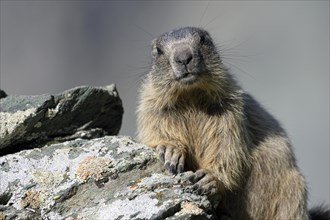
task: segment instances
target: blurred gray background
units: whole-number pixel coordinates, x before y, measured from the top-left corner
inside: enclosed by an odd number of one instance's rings
[[[203,27],[211,33],[225,62],[245,90],[254,95],[286,128],[292,140],[299,166],[306,177],[310,191],[310,206],[325,202],[329,205],[329,1],[265,1],[237,1],[204,2],[192,1],[170,2],[124,1],[1,1],[1,27],[0,31],[1,65],[1,88],[9,94],[27,94],[58,93],[76,86],[85,85],[99,86],[116,83],[120,95],[123,101],[125,112],[120,134],[134,136],[136,131],[135,110],[139,83],[142,75],[148,72],[150,65],[150,41],[156,36],[173,28],[190,25]]]

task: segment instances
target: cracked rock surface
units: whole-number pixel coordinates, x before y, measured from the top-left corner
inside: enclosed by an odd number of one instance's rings
[[[182,173],[174,176],[164,172],[164,166],[159,161],[154,150],[144,145],[137,143],[129,137],[123,136],[109,136],[118,134],[121,125],[123,113],[122,103],[114,84],[103,87],[95,87],[83,86],[74,88],[57,95],[44,94],[35,96],[8,95],[0,89],[0,220],[37,220],[41,219],[52,220],[87,220],[166,219],[170,220],[197,219],[215,219],[217,201],[193,193],[189,179],[191,172]]]
[[[47,145],[43,147],[30,150],[24,150],[20,152],[0,157],[0,219],[126,219],[212,219],[212,204],[206,197],[193,194],[186,190],[191,184],[188,180],[189,171],[175,176],[164,173],[155,153],[152,149],[137,143],[129,137],[106,136],[89,140],[79,138],[61,143]]]

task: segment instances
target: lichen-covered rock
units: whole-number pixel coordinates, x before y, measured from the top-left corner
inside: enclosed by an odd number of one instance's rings
[[[5,95],[0,100],[0,155],[8,153],[17,152],[26,147],[37,146],[38,143],[56,139],[65,140],[79,138],[88,138],[104,136],[105,134],[110,135],[114,135],[118,133],[121,125],[123,110],[122,103],[114,85],[110,85],[105,87],[93,87],[85,86],[73,88],[55,96],[46,94],[37,96]]]
[[[175,176],[164,173],[153,150],[141,144],[136,143],[128,137],[104,136],[106,137],[89,140],[79,139],[46,146],[0,157],[0,219],[132,219],[212,219],[212,203],[204,196],[195,195],[187,190],[191,185],[188,180],[189,172],[180,174]]]

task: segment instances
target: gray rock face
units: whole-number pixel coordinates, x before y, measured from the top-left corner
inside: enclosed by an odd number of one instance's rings
[[[188,172],[174,176],[164,173],[163,164],[159,163],[155,152],[151,149],[135,142],[130,137],[106,136],[117,134],[120,128],[123,114],[122,104],[114,85],[104,87],[79,87],[69,90],[57,95],[20,96],[8,95],[0,89],[0,220],[25,219],[46,219],[51,220],[70,219],[167,219],[171,220],[186,219],[216,219],[213,215],[216,202],[210,200],[205,196],[196,195],[191,190],[191,184],[188,180],[192,173]]]
[[[123,110],[122,103],[114,85],[110,85],[105,87],[91,87],[85,86],[74,88],[57,95],[19,96],[3,94],[0,100],[0,155],[17,151],[26,147],[35,147],[39,143],[51,140],[68,140],[78,138],[88,138],[97,137],[105,135],[114,135],[118,133],[121,125]]]
[[[153,150],[135,142],[128,137],[107,136],[90,140],[78,139],[57,144],[53,144],[31,150],[25,150],[21,152],[0,157],[0,219],[132,219],[212,219],[212,203],[204,196],[199,196],[189,192],[190,183],[187,178],[189,173],[172,176],[164,173]]]

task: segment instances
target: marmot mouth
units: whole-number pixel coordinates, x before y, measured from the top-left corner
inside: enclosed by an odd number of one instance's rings
[[[178,77],[176,77],[176,80],[182,83],[188,84],[186,83],[192,83],[196,81],[197,79],[197,73],[189,72],[187,72],[182,74]]]

